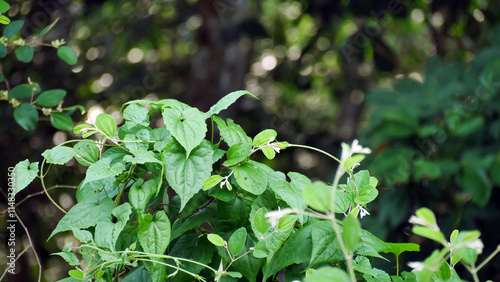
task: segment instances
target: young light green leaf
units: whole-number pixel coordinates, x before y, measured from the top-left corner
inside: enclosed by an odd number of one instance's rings
[[[16,57],[19,61],[24,63],[28,63],[32,60],[34,53],[33,47],[29,45],[25,45],[16,49],[15,52]]]
[[[413,243],[385,243],[390,247],[382,252],[386,253],[390,253],[389,252],[394,254],[398,257],[401,253],[410,251],[413,252],[419,252],[421,247],[417,244]]]
[[[140,243],[145,252],[160,255],[164,253],[167,247],[170,242],[171,228],[170,222],[164,210],[160,210],[162,211],[157,212],[154,218],[151,214],[147,214],[144,216],[139,224],[139,229],[137,234]]]
[[[96,163],[99,158],[99,150],[96,143],[92,142],[82,142],[84,141],[77,143],[73,148],[73,149],[75,153],[75,159],[81,164],[85,166],[89,166],[91,164]]]
[[[267,177],[266,172],[259,167],[254,164],[253,162],[249,161],[250,162],[245,162],[235,168],[234,172],[234,176],[239,186],[244,190],[255,195],[260,195],[266,190],[267,186]]]
[[[189,108],[181,110],[177,108],[165,108],[162,114],[164,123],[167,129],[186,150],[186,157],[189,157],[191,151],[201,143],[204,138],[207,131],[207,126],[202,112],[195,108]]]
[[[378,190],[372,186],[370,185],[365,185],[360,189],[359,194],[355,199],[355,202],[358,204],[362,205],[373,201],[378,195]]]
[[[133,184],[128,195],[130,203],[138,216],[142,216],[146,212],[148,205],[148,203],[152,196],[155,194],[157,187],[155,180],[151,179],[145,182],[141,179],[137,182]]]
[[[268,223],[266,218],[265,216],[267,213],[267,209],[264,207],[262,207],[258,209],[254,216],[254,219],[253,219],[256,230],[262,234],[265,234],[269,228],[270,224]]]
[[[264,145],[275,140],[277,133],[275,130],[271,129],[266,129],[255,136],[253,140],[253,146],[255,147],[259,147]]]
[[[74,237],[82,243],[87,243],[91,241],[93,237],[91,232],[87,231],[89,230],[84,230],[76,228],[74,228],[71,230],[73,233]]]
[[[47,163],[50,163],[59,165],[63,165],[74,157],[76,153],[73,149],[74,148],[63,146],[57,146],[53,148],[45,150],[42,154],[42,155],[46,160]]]
[[[68,46],[60,46],[57,51],[57,53],[58,57],[62,59],[64,61],[69,65],[75,65],[77,62],[78,58],[76,53],[74,49]]]
[[[67,113],[66,113],[55,112],[51,113],[51,123],[54,128],[66,131],[71,131],[73,128],[73,122],[71,118]]]
[[[85,179],[82,181],[81,185],[82,187],[91,182],[104,179],[109,177],[113,177],[121,173],[125,170],[125,165],[122,161],[118,161],[112,162],[112,160],[103,156],[103,157],[96,162],[90,165],[87,170]],[[107,152],[111,150],[105,151]]]
[[[22,161],[15,165],[14,170],[15,188],[14,193],[16,194],[22,190],[30,184],[36,177],[39,171],[38,162],[30,163],[28,159]]]
[[[202,184],[202,190],[206,191],[207,190],[213,187],[218,184],[222,181],[223,177],[219,175],[213,175],[205,179],[205,180]]]
[[[219,235],[215,234],[209,234],[208,233],[207,238],[210,242],[216,246],[224,247],[224,240]]]
[[[350,169],[354,164],[359,163],[365,158],[365,155],[361,154],[357,154],[350,157],[344,162],[343,169],[346,170]]]
[[[45,91],[40,94],[35,101],[38,105],[45,107],[50,107],[57,106],[62,100],[65,96],[66,95],[66,91],[61,89],[55,89],[51,90]]]
[[[262,151],[266,157],[266,158],[270,160],[274,159],[274,158],[276,154],[276,153],[273,148],[268,147],[264,147],[263,146]]]
[[[227,121],[227,125],[220,117],[214,116],[211,118],[216,122],[220,132],[220,135],[229,146],[232,146],[239,143],[247,143],[252,144],[252,140],[241,127],[232,120],[228,118]]]
[[[291,183],[287,182],[284,174],[280,172],[275,172],[269,176],[269,185],[275,193],[285,201],[291,208],[296,209],[302,211],[307,207],[307,203],[303,197],[303,190],[306,185],[312,182],[305,176],[299,173],[291,172],[288,173],[288,177],[291,179]],[[303,216],[299,214],[299,220],[303,223]]]
[[[285,232],[294,227],[297,220],[298,220],[298,216],[296,215],[289,215],[282,217],[279,221],[278,226],[278,230],[282,232]]]
[[[105,114],[99,114],[96,118],[95,123],[97,128],[103,132],[107,137],[113,138],[115,134],[117,126],[115,121],[111,115]]]
[[[356,248],[356,244],[360,241],[360,237],[361,229],[359,221],[356,217],[352,215],[349,215],[344,219],[343,224],[342,239],[343,239],[345,246],[348,252],[353,252]]]
[[[337,267],[328,266],[324,266],[320,268],[313,272],[313,274],[309,276],[304,279],[304,282],[342,282],[349,281],[351,280],[348,274],[342,269]]]
[[[27,103],[23,103],[17,107],[14,111],[14,118],[18,125],[24,129],[24,130],[29,131],[35,129],[38,121],[38,112],[31,104]]]
[[[330,210],[331,200],[331,190],[332,188],[325,183],[320,181],[316,181],[309,184],[304,187],[303,192],[303,196],[309,206],[319,211],[325,212]]]
[[[222,164],[227,167],[235,165],[243,161],[250,155],[252,147],[252,145],[248,143],[239,143],[230,147],[228,151],[227,152],[227,161],[226,161]]]
[[[51,237],[60,232],[75,229],[73,228],[84,229],[94,226],[102,219],[111,219],[111,212],[114,208],[114,201],[108,197],[98,200],[94,198],[90,197],[85,200],[78,203],[71,208],[68,212],[58,223],[56,227],[47,240],[50,240]]]
[[[89,129],[93,127],[88,124],[78,124],[80,125],[76,125],[73,129],[73,133],[75,134],[79,134],[84,129]]]
[[[204,119],[210,118],[213,115],[215,115],[222,111],[226,109],[232,104],[239,98],[242,96],[247,94],[257,99],[258,99],[256,96],[247,91],[243,90],[238,90],[240,91],[235,91],[228,94],[221,99],[214,105],[210,108],[208,112],[204,113]]]
[[[228,271],[227,274],[233,278],[242,278],[242,274],[239,272],[232,271]]]
[[[20,31],[24,24],[24,20],[16,20],[11,22],[4,28],[3,34],[6,38],[10,39]]]
[[[241,227],[234,232],[229,239],[228,243],[228,247],[233,256],[237,256],[242,250],[244,246],[246,241],[247,233],[246,229],[243,227]]]
[[[58,255],[62,257],[69,265],[74,266],[78,266],[80,265],[80,261],[75,254],[68,250],[65,250],[67,246],[72,244],[71,242],[64,247],[63,252],[59,252],[50,254],[51,255]]]
[[[212,167],[212,163],[213,149],[209,142],[205,140],[197,147],[192,151],[189,157],[187,157],[184,149],[175,139],[171,142],[164,151],[165,169],[165,175],[168,182],[177,193],[181,200],[181,211],[193,196],[201,190],[203,182],[206,179],[211,175]]]
[[[415,213],[417,217],[425,221],[428,225],[433,226],[437,226],[437,222],[434,214],[430,209],[423,207],[424,208],[419,208]]]
[[[0,24],[8,25],[11,22],[10,19],[2,15],[0,15]]]

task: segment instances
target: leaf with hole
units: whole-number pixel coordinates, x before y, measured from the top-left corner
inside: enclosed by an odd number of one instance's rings
[[[264,170],[259,167],[252,162],[254,161],[249,161],[243,163],[235,168],[234,177],[239,186],[244,190],[255,195],[260,195],[266,190],[267,186],[267,176]]]
[[[87,142],[81,141],[76,144],[73,148],[73,149],[75,153],[75,159],[81,164],[85,166],[88,166],[96,162],[99,158],[99,150],[96,143],[94,142]]]

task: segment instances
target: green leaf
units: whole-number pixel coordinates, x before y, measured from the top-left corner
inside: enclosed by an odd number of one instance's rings
[[[267,186],[267,176],[264,170],[258,166],[252,161],[248,161],[236,167],[233,174],[236,181],[241,188],[246,191],[255,195],[260,195],[266,190]]]
[[[356,248],[356,244],[360,241],[360,237],[361,229],[359,221],[356,217],[350,214],[343,221],[343,228],[342,237],[346,248],[348,252],[354,251]]]
[[[333,210],[337,213],[346,213],[351,203],[349,199],[349,197],[345,191],[339,188],[336,189],[335,206],[335,210]]]
[[[315,271],[312,275],[309,276],[304,279],[304,282],[342,282],[349,281],[351,280],[348,274],[342,269],[337,267],[327,266],[323,266]]]
[[[71,131],[73,128],[73,122],[71,118],[68,114],[64,113],[56,112],[52,112],[51,115],[51,123],[54,128],[66,131]]]
[[[187,215],[183,216],[174,222],[172,228],[171,241],[183,234],[187,231],[191,230],[195,227],[197,227],[211,219],[216,215],[216,209],[211,205],[207,206],[207,207],[200,210],[196,210],[191,213]]]
[[[360,189],[359,194],[355,199],[355,201],[356,203],[361,205],[366,204],[373,201],[378,195],[378,191],[377,189],[370,185],[365,185]]]
[[[350,169],[354,164],[359,163],[365,158],[365,155],[361,154],[357,154],[350,157],[344,162],[343,169],[346,170]]]
[[[59,18],[57,18],[54,22],[47,26],[40,32],[38,36],[39,38],[46,34],[46,33],[52,29],[59,20]]]
[[[116,130],[117,126],[115,121],[111,115],[105,114],[99,114],[96,118],[96,119],[95,123],[97,128],[103,132],[107,137],[112,138],[114,137]]]
[[[240,91],[235,91],[228,94],[221,99],[214,105],[210,108],[208,112],[204,113],[204,119],[206,119],[212,116],[217,114],[223,110],[227,109],[230,105],[234,103],[236,100],[242,96],[247,94],[257,99],[258,99],[256,96],[247,91],[243,90],[238,90]]]
[[[7,52],[7,50],[4,44],[0,43],[0,58],[4,58],[6,56]],[[1,18],[4,17],[0,15],[0,24],[1,22]],[[0,82],[3,82],[3,78],[2,81]],[[2,75],[3,77],[3,74]]]
[[[268,257],[269,253],[269,251],[266,246],[266,241],[260,241],[254,246],[253,256],[257,258],[264,258]]]
[[[207,238],[210,242],[216,246],[224,247],[224,241],[219,235],[215,234],[209,234],[208,233]]]
[[[38,162],[30,163],[28,159],[22,161],[15,165],[14,170],[15,187],[14,194],[16,194],[22,190],[30,184],[36,177],[39,171]]]
[[[240,227],[242,228],[237,229],[231,236],[228,241],[228,247],[233,256],[238,256],[239,254],[242,250],[244,246],[246,241],[247,233],[246,229],[244,227]]]
[[[287,203],[291,208],[303,211],[307,207],[307,203],[303,197],[303,190],[305,186],[312,182],[305,176],[299,173],[293,172],[289,172],[288,176],[291,180],[291,182],[287,182],[284,175],[280,172],[276,172],[269,176],[269,184],[273,191]],[[299,219],[303,224],[303,216],[299,214]]]
[[[168,144],[172,138],[172,136],[168,130],[164,127],[159,127],[161,128],[157,128],[153,129],[150,133],[150,137],[151,135],[150,141],[155,141],[153,149],[157,151],[161,153]]]
[[[153,254],[162,255],[165,251],[170,241],[171,229],[170,222],[164,210],[157,212],[154,218],[151,214],[147,214],[144,216],[139,224],[138,237],[140,243],[145,252]]]
[[[228,151],[227,152],[227,161],[226,161],[222,164],[227,167],[235,165],[245,160],[251,153],[252,145],[248,143],[239,143],[230,147]]]
[[[271,142],[274,141],[277,135],[277,132],[274,130],[270,129],[266,129],[255,136],[253,140],[253,146],[255,147],[259,147]]]
[[[241,257],[232,264],[232,267],[243,275],[243,277],[250,281],[254,282],[257,281],[257,276],[264,262],[264,260],[250,255],[246,255]],[[249,236],[245,245],[246,249],[248,249],[255,246],[256,242]],[[226,259],[228,258],[226,255]]]
[[[446,240],[443,234],[443,233],[438,230],[433,230],[427,227],[423,226],[415,226],[412,228],[412,232],[420,236],[428,238],[442,244],[446,244]]]
[[[82,243],[87,243],[92,241],[92,237],[93,239],[92,233],[87,230],[82,230],[77,228],[73,228],[71,231],[73,232],[74,237]]]
[[[157,163],[161,165],[163,165],[163,163],[158,159],[156,157],[155,153],[151,151],[143,150],[131,150],[131,153],[135,156],[128,155],[124,156],[123,161],[132,163],[133,164]]]
[[[18,125],[22,127],[24,130],[29,131],[35,129],[38,121],[38,113],[37,111],[31,104],[27,103],[23,103],[17,107],[14,111],[14,118]]]
[[[21,62],[25,63],[29,63],[32,60],[34,53],[33,47],[32,47],[28,45],[23,45],[25,46],[18,47],[15,51],[16,58]]]
[[[230,271],[228,271],[227,274],[233,278],[242,278],[242,274],[238,272]]]
[[[136,125],[148,126],[149,124],[149,118],[148,111],[144,106],[137,104],[132,104],[128,106],[127,106],[123,112],[123,119],[124,119]]]
[[[417,244],[411,243],[385,243],[390,247],[382,252],[387,253],[392,253],[398,257],[401,253],[410,251],[413,252],[419,252],[421,247]]]
[[[111,213],[114,208],[114,201],[107,197],[106,197],[98,201],[93,198],[89,198],[74,205],[68,212],[58,223],[56,227],[47,240],[50,240],[51,237],[60,232],[75,229],[73,228],[84,229],[94,226],[102,219],[111,219]]]
[[[464,168],[462,173],[460,177],[459,186],[464,190],[470,193],[472,197],[472,202],[484,208],[488,203],[490,199],[492,191],[492,185],[484,169],[478,165],[474,164],[467,164]]]
[[[175,139],[171,142],[164,151],[165,167],[165,175],[168,182],[177,193],[181,200],[181,210],[192,197],[201,190],[203,181],[210,176],[212,169],[212,163],[213,149],[209,142],[205,140],[197,147],[192,151],[189,157],[187,157],[184,149]]]
[[[270,225],[267,221],[266,217],[265,216],[267,213],[267,209],[264,207],[262,207],[258,209],[254,216],[254,219],[253,219],[256,230],[262,234],[265,234],[269,228],[271,226]]]
[[[74,49],[70,47],[66,46],[60,46],[57,51],[57,54],[59,58],[60,58],[68,64],[71,65],[75,65],[77,62],[78,58],[76,53]]]
[[[429,226],[436,227],[437,227],[437,222],[434,214],[430,209],[423,207],[424,208],[420,208],[415,212],[416,216],[426,222]]]
[[[214,116],[211,118],[217,123],[221,136],[228,145],[232,146],[239,143],[247,143],[252,144],[252,140],[239,125],[234,123],[234,121],[228,118],[227,121],[227,125],[220,117]]]
[[[76,153],[75,152],[72,147],[60,146],[56,146],[56,147],[46,150],[42,153],[42,155],[46,160],[47,163],[50,163],[59,165],[63,165],[74,157]]]
[[[4,28],[3,35],[7,38],[9,39],[15,35],[20,31],[24,24],[24,21],[22,20],[16,20],[11,22]]]
[[[340,249],[335,246],[334,242],[337,241],[336,238],[335,232],[332,225],[330,221],[322,221],[314,224],[313,229],[311,233],[312,245],[311,249],[312,249],[310,262],[308,267],[312,267],[318,265],[326,263],[337,263],[345,260]]]
[[[68,273],[71,277],[79,280],[84,280],[84,275],[83,271],[79,270],[69,270]]]
[[[9,98],[15,98],[17,99],[22,98],[26,98],[31,97],[34,93],[34,88],[29,84],[19,84],[12,88],[9,92]]]
[[[298,220],[298,216],[296,215],[289,215],[282,217],[279,221],[278,226],[278,230],[282,232],[285,232],[294,227],[297,220]]]
[[[99,158],[99,150],[96,143],[92,142],[87,142],[81,141],[76,144],[73,148],[73,149],[75,153],[75,159],[81,164],[85,166],[89,166],[91,164],[96,163]]]
[[[219,175],[213,175],[205,179],[205,180],[202,184],[202,190],[206,191],[207,190],[213,187],[218,184],[222,181],[223,177]]]
[[[304,187],[303,192],[303,196],[309,206],[319,211],[325,212],[330,210],[331,200],[331,190],[332,188],[325,183],[320,181],[316,181],[309,184]]]
[[[82,181],[81,186],[85,186],[87,183],[95,181],[104,179],[109,177],[113,177],[121,173],[125,170],[125,163],[117,161],[112,163],[112,160],[103,156],[103,157],[96,162],[90,165],[87,170],[85,179]],[[110,150],[106,151],[107,152]]]
[[[73,133],[75,134],[79,134],[84,129],[90,129],[93,127],[87,124],[78,124],[80,125],[76,125],[73,129]]]
[[[0,0],[0,13],[5,13],[10,9],[10,5],[6,2],[2,0]]]
[[[157,187],[155,180],[151,179],[145,182],[141,179],[132,185],[128,196],[130,203],[135,211],[138,217],[140,217],[147,211],[148,203],[151,198],[155,194]]]
[[[186,150],[186,158],[190,155],[191,151],[201,143],[204,138],[207,131],[207,126],[202,112],[195,108],[189,108],[181,110],[177,108],[165,108],[162,114],[164,123],[167,129]]]
[[[38,105],[45,107],[50,107],[57,106],[62,100],[65,96],[66,95],[66,91],[61,89],[52,89],[54,90],[50,90],[42,92],[35,101]]]

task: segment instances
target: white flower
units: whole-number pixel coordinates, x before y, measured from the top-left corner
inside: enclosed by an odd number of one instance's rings
[[[410,262],[409,261],[408,266],[416,270],[417,271],[422,271],[424,268],[424,263],[420,262]]]
[[[362,218],[367,215],[370,215],[370,213],[364,208],[360,205],[357,205],[356,209],[357,208],[358,208],[360,212],[360,218]]]
[[[276,153],[279,153],[281,149],[281,147],[275,144],[268,144],[268,147],[272,148]]]
[[[279,206],[277,211],[273,211],[269,212],[264,216],[268,218],[267,221],[273,228],[277,226],[281,218],[289,214],[295,213],[295,210],[288,208],[286,208],[282,210],[281,209]]]
[[[343,162],[353,155],[354,154],[370,154],[372,151],[368,148],[363,148],[359,143],[357,139],[355,139],[350,146],[345,143],[341,143],[342,148],[341,161]]]
[[[481,254],[483,250],[484,246],[484,245],[480,239],[474,239],[476,240],[466,242],[465,245],[468,248],[473,249],[475,250],[477,254]]]

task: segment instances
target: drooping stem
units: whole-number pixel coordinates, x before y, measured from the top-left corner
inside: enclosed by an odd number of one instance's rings
[[[43,169],[44,165],[46,161],[46,159],[44,159],[41,166],[40,171],[40,176],[39,176],[41,180],[41,184],[44,191],[50,201],[60,210],[65,214],[68,213],[54,201],[48,192],[45,186],[44,180]]]
[[[294,144],[289,144],[288,147],[294,147],[308,149],[316,151],[321,153],[333,159],[339,163],[341,163],[341,161],[339,159],[332,155],[328,153],[327,152],[317,148],[304,145]]]

